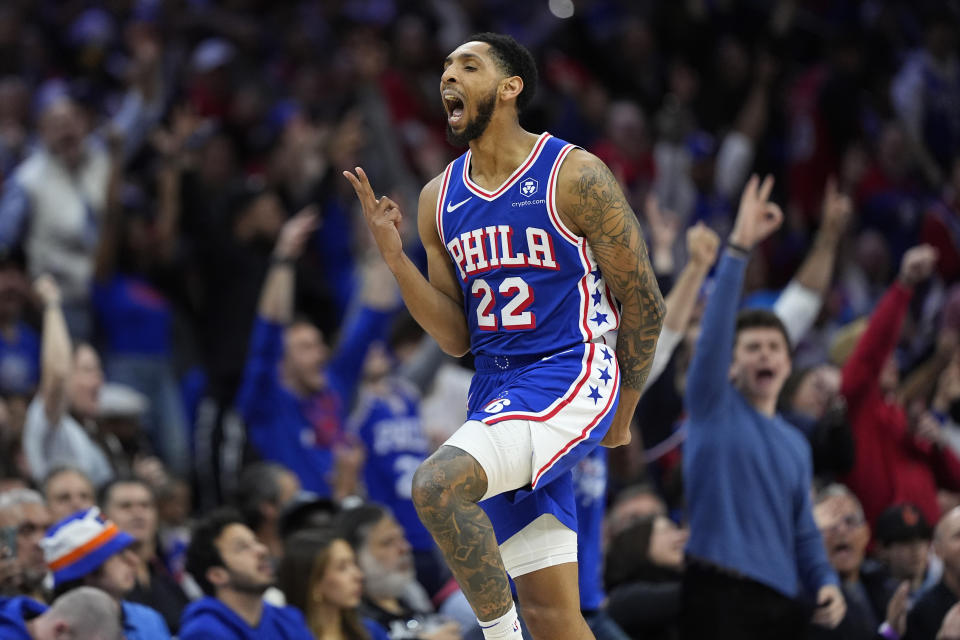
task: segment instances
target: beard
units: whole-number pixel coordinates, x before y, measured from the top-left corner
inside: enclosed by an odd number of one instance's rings
[[[267,581],[259,580],[227,568],[229,575],[229,587],[236,592],[252,595],[261,595],[274,585],[274,580]]]
[[[480,101],[477,106],[477,114],[475,118],[467,124],[461,132],[457,132],[453,130],[448,121],[446,134],[447,140],[451,145],[458,147],[466,146],[473,140],[478,138],[484,133],[490,122],[496,105],[496,88],[488,96]]]
[[[375,600],[386,598],[400,598],[405,592],[407,588],[416,578],[415,572],[412,566],[407,569],[396,569],[392,570],[382,567],[365,548],[358,556],[358,563],[364,574],[364,592],[370,598]]]

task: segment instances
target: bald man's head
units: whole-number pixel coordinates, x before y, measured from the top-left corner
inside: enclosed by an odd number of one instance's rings
[[[945,514],[937,524],[934,534],[934,550],[944,563],[944,572],[950,574],[956,579],[960,579],[960,506]]]
[[[28,623],[28,628],[34,640],[52,640],[63,637],[83,638],[89,640],[123,640],[120,604],[103,591],[90,587],[80,587],[68,592],[56,600],[46,612]]]

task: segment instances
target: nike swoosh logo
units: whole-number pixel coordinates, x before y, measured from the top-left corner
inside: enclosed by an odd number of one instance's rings
[[[467,202],[472,199],[472,196],[454,205],[452,205],[449,201],[445,210],[449,213],[452,212],[463,205]]]

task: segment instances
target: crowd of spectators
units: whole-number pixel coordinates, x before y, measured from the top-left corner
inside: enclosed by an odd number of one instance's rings
[[[608,163],[640,219],[668,310],[631,445],[585,458],[576,474],[582,521],[596,522],[596,549],[581,549],[583,607],[599,638],[680,638],[686,605],[680,585],[693,569],[708,590],[717,565],[758,580],[801,603],[800,638],[960,638],[960,194],[960,4],[945,0],[866,1],[376,0],[265,2],[261,0],[11,0],[0,4],[0,587],[0,636],[45,639],[52,629],[87,629],[96,614],[101,637],[261,637],[346,638],[478,638],[477,622],[413,509],[410,490],[415,469],[464,420],[472,360],[448,358],[405,312],[390,273],[374,253],[343,171],[359,165],[404,209],[404,247],[423,266],[414,219],[419,188],[462,151],[446,144],[438,89],[442,58],[475,31],[509,32],[535,53],[543,82],[521,124],[579,144]],[[774,175],[770,199],[782,207],[783,223],[747,256],[725,246],[751,173]],[[761,309],[737,327],[782,330],[789,352],[746,373],[726,342],[736,309]],[[795,530],[738,521],[739,508],[773,496],[773,507],[813,511]],[[721,406],[765,415],[767,402],[778,421],[760,435],[712,418]],[[835,584],[847,606],[836,629],[816,625],[818,588]],[[778,394],[747,407],[716,391],[727,377],[738,390],[774,384]],[[764,565],[717,549],[741,535],[767,555]],[[807,459],[813,476],[787,476],[784,468]]]

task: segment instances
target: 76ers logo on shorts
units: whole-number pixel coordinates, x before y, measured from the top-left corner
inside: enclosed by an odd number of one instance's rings
[[[528,198],[536,194],[538,187],[538,181],[533,178],[527,178],[520,183],[520,190],[522,195]]]
[[[505,407],[510,405],[511,401],[506,398],[498,398],[489,402],[483,409],[484,412],[491,413],[498,413],[502,411]]]

